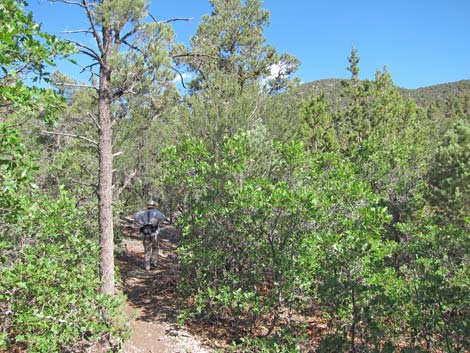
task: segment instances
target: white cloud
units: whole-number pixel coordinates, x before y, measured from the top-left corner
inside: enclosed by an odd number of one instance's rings
[[[283,77],[288,76],[291,68],[291,64],[281,61],[280,62],[276,64],[272,64],[270,68],[270,75],[265,79],[269,80],[273,79],[277,77]]]
[[[181,79],[182,80],[185,82],[193,78],[195,76],[191,73],[182,73],[181,76],[179,74],[174,77],[173,81],[175,84],[181,83]]]

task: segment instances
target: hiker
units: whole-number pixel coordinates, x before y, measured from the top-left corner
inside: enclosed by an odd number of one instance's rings
[[[162,212],[156,209],[156,202],[150,199],[147,203],[147,210],[143,210],[135,214],[134,218],[135,222],[140,226],[139,232],[143,234],[143,242],[145,254],[144,257],[144,265],[146,270],[149,271],[151,264],[154,268],[157,266],[159,246],[158,241],[158,236],[160,232],[159,225],[166,219]]]

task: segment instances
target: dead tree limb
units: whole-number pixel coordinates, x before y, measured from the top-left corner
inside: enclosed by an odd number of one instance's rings
[[[59,132],[55,132],[43,130],[42,129],[41,134],[57,135],[62,136],[67,136],[83,140],[93,144],[98,147],[98,143],[95,141],[91,139],[84,136],[69,133]]]

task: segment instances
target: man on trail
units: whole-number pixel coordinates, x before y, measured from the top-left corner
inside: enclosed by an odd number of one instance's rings
[[[158,242],[158,236],[160,232],[159,226],[166,218],[163,213],[156,209],[156,203],[152,200],[147,201],[147,210],[140,211],[134,215],[134,220],[140,227],[139,231],[143,234],[143,242],[145,254],[144,258],[145,269],[149,272],[151,264],[154,268],[157,266],[159,245]]]

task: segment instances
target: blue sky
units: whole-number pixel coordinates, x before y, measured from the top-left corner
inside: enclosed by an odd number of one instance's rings
[[[264,7],[271,12],[271,25],[264,30],[267,42],[277,48],[280,53],[287,52],[297,57],[302,63],[297,75],[304,82],[328,78],[347,78],[349,74],[346,69],[352,45],[357,48],[360,59],[360,78],[372,79],[376,70],[386,65],[397,85],[406,88],[414,88],[466,79],[470,79],[470,0],[288,0],[264,0]],[[192,17],[193,21],[175,23],[177,41],[186,42],[195,32],[202,15],[210,12],[211,7],[207,0],[153,0],[151,6],[152,13],[160,20],[178,17]],[[83,29],[87,25],[77,7],[40,0],[30,0],[30,7],[36,20],[43,24],[43,30],[57,34],[62,30]],[[63,70],[70,75],[76,69],[64,65]]]

